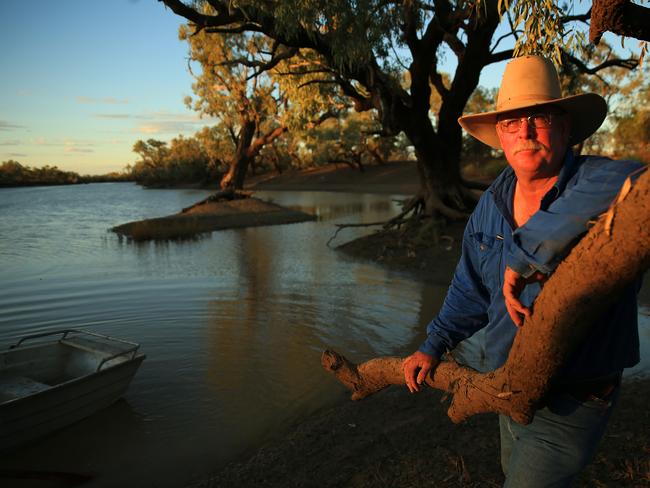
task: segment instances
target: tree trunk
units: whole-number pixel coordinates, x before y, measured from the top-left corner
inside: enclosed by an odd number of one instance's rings
[[[496,11],[497,1],[489,1],[485,3],[486,13],[473,21],[473,28],[467,31],[467,41],[455,72],[451,87],[437,86],[442,99],[435,130],[429,117],[432,76],[431,67],[437,68],[436,54],[428,49],[418,49],[413,54],[413,61],[409,67],[411,82],[410,106],[398,105],[393,101],[400,100],[397,93],[392,93],[390,99],[384,102],[384,106],[390,106],[394,112],[392,118],[413,144],[417,156],[421,187],[420,196],[423,200],[425,213],[432,216],[438,214],[451,219],[465,218],[476,202],[476,196],[470,192],[461,177],[462,130],[457,120],[462,114],[467,102],[478,84],[483,67],[501,59],[494,57],[490,51],[491,40],[500,20]],[[454,25],[444,25],[444,29],[453,30]]]
[[[230,164],[229,171],[223,177],[220,182],[221,189],[232,188],[239,190],[243,188],[244,181],[250,160],[249,150],[256,128],[255,121],[243,118],[241,128],[237,140],[236,150]]]
[[[650,266],[650,173],[645,172],[632,187],[626,182],[616,203],[594,226],[576,246],[546,283],[535,303],[534,312],[517,333],[506,363],[495,371],[483,374],[449,361],[442,362],[425,381],[430,386],[450,392],[454,396],[447,414],[456,423],[478,413],[495,412],[507,415],[521,423],[529,423],[540,400],[548,390],[555,375],[587,335],[595,317],[612,304],[621,290],[632,282]],[[333,351],[324,351],[322,359],[324,368],[334,373],[341,382],[353,391],[352,399],[361,399],[390,385],[404,383],[400,358],[378,358],[356,366]]]
[[[254,121],[246,119],[242,121],[242,128],[239,133],[236,150],[228,172],[221,180],[220,185],[222,189],[229,187],[239,190],[243,189],[244,181],[250,164],[264,146],[270,143],[289,129],[285,126],[276,127],[263,136],[258,138],[253,143],[253,139],[256,129],[256,125]]]

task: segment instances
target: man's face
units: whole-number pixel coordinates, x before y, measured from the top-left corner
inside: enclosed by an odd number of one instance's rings
[[[523,177],[534,178],[555,176],[559,173],[568,144],[570,133],[570,122],[567,115],[552,107],[522,109],[502,114],[497,121],[497,133],[507,160],[519,178]]]

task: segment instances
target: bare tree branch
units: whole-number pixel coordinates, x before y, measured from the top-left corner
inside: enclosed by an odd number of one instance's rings
[[[242,23],[237,26],[229,27],[210,27],[203,29],[207,33],[236,34],[240,34],[242,33],[251,31],[256,32],[263,32],[262,28],[259,24],[255,23]]]
[[[565,23],[576,21],[587,23],[587,22],[590,18],[592,9],[590,8],[586,13],[582,14],[573,15],[560,17],[560,22]]]
[[[608,59],[598,65],[593,67],[589,67],[581,60],[567,52],[563,52],[563,54],[567,60],[571,62],[581,72],[586,74],[595,75],[601,70],[612,67],[618,67],[630,70],[635,69],[639,64],[638,60],[633,58],[623,59],[618,58]]]

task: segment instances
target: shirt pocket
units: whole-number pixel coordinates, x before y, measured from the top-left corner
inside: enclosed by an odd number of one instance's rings
[[[479,272],[484,286],[493,294],[496,292],[501,293],[503,282],[502,257],[504,240],[503,236],[499,234],[490,234],[482,232],[478,232],[471,235],[473,242],[476,247],[476,254],[478,257]]]

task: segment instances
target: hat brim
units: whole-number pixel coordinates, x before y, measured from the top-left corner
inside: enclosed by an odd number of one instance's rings
[[[570,145],[574,145],[583,141],[595,132],[602,124],[607,114],[607,103],[600,95],[593,93],[587,93],[535,103],[524,103],[520,106],[510,106],[506,109],[483,113],[463,116],[458,119],[459,124],[471,135],[482,142],[496,149],[502,149],[496,130],[497,117],[502,114],[520,109],[536,107],[557,106],[570,115],[571,119],[571,133],[569,141]]]

